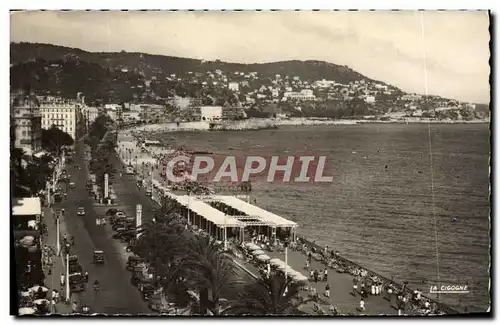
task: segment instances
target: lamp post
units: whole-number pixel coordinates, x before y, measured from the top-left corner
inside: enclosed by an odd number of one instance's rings
[[[285,249],[285,280],[287,283],[287,279],[288,263],[288,241],[287,239],[284,243]]]
[[[224,250],[227,251],[227,215],[225,212],[224,217]]]
[[[60,221],[59,216],[56,216],[56,238],[57,256],[60,256],[60,249],[61,251],[60,242]]]
[[[69,275],[69,253],[67,253],[66,256],[66,292],[66,299],[69,303],[70,297],[70,292]]]

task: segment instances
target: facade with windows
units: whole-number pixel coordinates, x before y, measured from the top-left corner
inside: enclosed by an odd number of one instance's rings
[[[70,135],[76,141],[79,132],[77,132],[79,120],[81,113],[81,104],[75,102],[54,101],[50,102],[42,102],[40,106],[40,111],[42,118],[42,129],[50,129],[53,125]]]
[[[23,150],[27,155],[32,155],[40,151],[42,146],[41,121],[41,117],[39,109],[39,103],[35,96],[26,96],[21,94],[17,97],[11,99],[11,126],[13,129],[15,138],[14,145],[15,147]]]

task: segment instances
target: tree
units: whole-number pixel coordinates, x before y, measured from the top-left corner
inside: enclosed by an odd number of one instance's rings
[[[200,296],[200,312],[204,315],[208,309],[214,315],[221,315],[220,302],[222,290],[235,288],[241,282],[237,279],[235,266],[233,261],[230,256],[221,251],[221,246],[213,239],[204,236],[200,236],[191,241],[189,248],[190,253],[186,258],[183,264],[188,269],[188,281],[190,286],[199,292]]]
[[[283,274],[274,274],[268,278],[262,278],[245,286],[243,292],[239,294],[239,299],[233,302],[230,307],[223,312],[223,314],[230,315],[243,315],[247,314],[258,315],[289,315],[294,313],[299,306],[310,300],[302,300],[299,293],[300,284],[287,282]]]

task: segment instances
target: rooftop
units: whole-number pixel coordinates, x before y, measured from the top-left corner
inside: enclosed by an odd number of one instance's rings
[[[224,226],[241,227],[255,225],[264,225],[276,227],[298,227],[297,223],[281,217],[271,212],[267,211],[233,196],[215,195],[198,196],[192,195],[178,195],[165,191],[165,195],[175,200],[182,205],[188,208],[193,212],[201,216],[219,226]],[[225,206],[232,208],[236,215],[222,212]],[[221,210],[215,207],[217,202],[221,202],[224,206],[219,207]],[[153,182],[159,187],[157,182]]]
[[[40,198],[36,197],[30,197],[28,198],[14,198],[12,201],[12,212],[13,216],[32,215],[41,215],[41,203]]]

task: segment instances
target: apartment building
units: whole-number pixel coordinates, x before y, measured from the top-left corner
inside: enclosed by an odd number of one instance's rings
[[[42,129],[50,129],[53,125],[70,135],[76,141],[78,134],[78,124],[82,116],[82,104],[76,102],[61,100],[55,100],[51,101],[45,101],[40,104],[40,112],[42,116]]]
[[[11,126],[14,130],[15,137],[14,146],[17,148],[22,149],[27,155],[32,155],[40,151],[42,147],[42,142],[41,123],[42,118],[40,114],[39,103],[35,96],[27,96],[21,94],[16,97],[13,97],[11,101],[11,113],[10,120]]]

